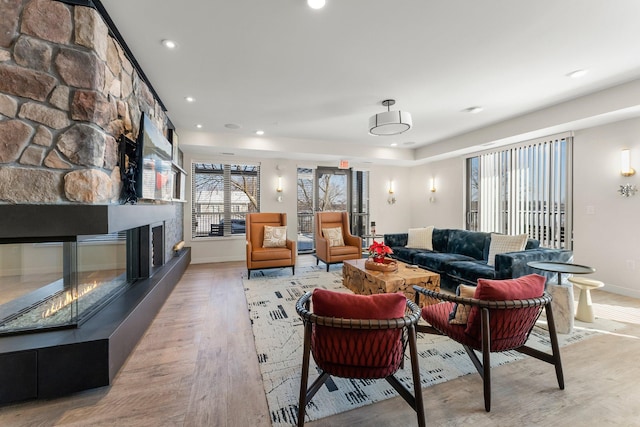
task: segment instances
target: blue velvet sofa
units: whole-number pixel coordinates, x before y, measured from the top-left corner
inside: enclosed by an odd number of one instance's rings
[[[458,284],[477,285],[477,278],[500,279],[510,279],[533,273],[546,275],[542,272],[528,267],[527,263],[531,261],[552,261],[567,262],[572,259],[572,251],[566,250],[545,248],[539,247],[539,241],[529,238],[524,251],[497,254],[495,258],[495,266],[488,265],[487,262],[492,233],[479,232],[457,229],[440,229],[434,228],[432,238],[433,251],[423,249],[407,248],[408,233],[385,234],[384,239],[385,244],[391,247],[394,253],[392,257],[409,264],[413,264],[441,275],[441,287],[450,290],[455,290]]]

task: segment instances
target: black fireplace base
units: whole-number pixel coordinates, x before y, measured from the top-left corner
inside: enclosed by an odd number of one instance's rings
[[[178,255],[154,271],[153,277],[139,281],[98,313],[89,319],[79,328],[5,337],[0,339],[0,405],[24,400],[57,397],[92,388],[109,385],[155,317],[191,261],[190,248],[185,248]]]

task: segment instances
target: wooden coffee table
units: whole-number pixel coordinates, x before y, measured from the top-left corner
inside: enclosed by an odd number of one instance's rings
[[[412,287],[415,285],[434,291],[440,291],[440,275],[421,268],[413,269],[403,262],[397,261],[398,265],[398,270],[394,272],[384,272],[365,269],[365,259],[358,259],[356,260],[346,260],[343,264],[343,285],[355,293],[366,295],[382,293],[403,292],[410,301],[415,301],[415,293]],[[427,305],[437,302],[436,300],[428,301],[428,298],[421,298],[421,306]]]

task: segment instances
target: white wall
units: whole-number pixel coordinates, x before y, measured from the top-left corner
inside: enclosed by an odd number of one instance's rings
[[[322,165],[333,166],[338,165],[319,162],[267,158],[263,159],[243,157],[220,157],[188,154],[184,152],[184,167],[190,171],[192,161],[201,162],[225,162],[234,161],[260,164],[261,174],[261,212],[287,212],[288,236],[297,236],[297,168]],[[371,220],[376,222],[376,233],[380,234],[407,230],[410,224],[411,196],[410,168],[383,166],[369,166],[365,169],[370,170],[370,202]],[[188,203],[185,203],[185,219],[184,232],[186,245],[192,248],[192,263],[201,263],[235,261],[245,261],[245,235],[235,236],[191,239],[191,198],[190,181],[188,181]],[[390,179],[394,180],[396,203],[391,205],[387,203],[388,193],[388,183]],[[276,189],[278,176],[282,176],[283,185],[282,202],[278,202]]]
[[[640,172],[640,119],[632,119],[603,126],[577,131],[574,138],[574,262],[595,267],[597,272],[589,277],[603,281],[608,291],[636,297],[640,297],[640,194],[626,198],[616,192],[621,184],[630,183],[640,187],[640,174],[629,177],[620,176],[620,151],[624,148],[631,149],[632,166]]]
[[[627,199],[616,192],[621,184],[630,183],[640,186],[640,172],[628,178],[620,176],[620,151],[624,148],[631,148],[632,166],[640,171],[640,119],[636,118],[581,130],[574,133],[573,189],[574,201],[574,262],[594,267],[596,271],[590,278],[604,281],[607,291],[640,298],[640,193]],[[464,228],[464,159],[460,157],[413,167],[411,179],[414,183],[411,210],[411,227],[431,225],[441,228]],[[426,190],[431,176],[436,176],[436,203],[428,203]]]
[[[411,214],[410,223],[412,228],[433,225],[437,228],[464,228],[464,178],[465,162],[464,158],[460,157],[430,163],[412,168],[411,173],[411,205],[410,210]],[[432,178],[434,181],[436,192],[430,192]]]

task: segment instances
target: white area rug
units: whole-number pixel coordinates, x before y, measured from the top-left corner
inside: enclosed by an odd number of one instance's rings
[[[243,280],[262,377],[273,427],[296,426],[302,358],[303,328],[302,323],[295,310],[295,303],[305,292],[320,288],[351,292],[342,286],[342,276],[341,265],[336,265],[327,273],[324,266],[302,269],[293,277],[290,269],[269,270],[253,275],[251,280]],[[311,421],[397,396],[395,390],[384,380],[353,380],[333,378],[319,390],[307,407],[306,420]],[[418,338],[419,358],[422,388],[477,372],[462,346],[445,337],[421,333]],[[576,342],[605,330],[612,330],[621,325],[610,321],[603,324],[579,324],[572,335],[559,335],[561,346]],[[550,352],[547,331],[535,327],[528,344]],[[517,352],[492,353],[492,367],[528,357]],[[410,363],[405,363],[405,369],[396,374],[399,380],[412,389]],[[317,369],[311,357],[309,385],[318,377]],[[549,365],[548,373],[550,385],[557,384],[554,369]],[[479,405],[482,405],[481,386],[478,391]]]

